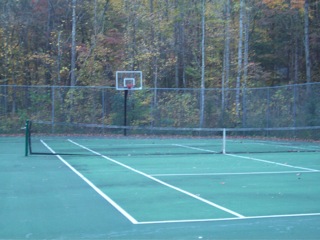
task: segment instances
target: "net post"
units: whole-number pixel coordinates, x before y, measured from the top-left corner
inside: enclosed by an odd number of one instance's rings
[[[28,155],[29,145],[29,120],[26,120],[25,125],[25,157],[29,156]]]
[[[226,154],[226,130],[227,129],[223,128],[223,137],[222,142],[223,140],[222,145],[222,154]]]

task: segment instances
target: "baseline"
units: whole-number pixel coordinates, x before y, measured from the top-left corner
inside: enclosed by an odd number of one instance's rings
[[[254,220],[276,218],[288,218],[301,217],[316,216],[320,216],[320,213],[307,213],[305,214],[294,214],[274,215],[255,216],[251,216],[240,218],[226,218],[208,219],[188,220],[180,220],[160,221],[153,221],[139,222],[138,225],[157,224],[177,223],[182,223],[201,222],[208,222],[227,221],[240,221],[253,219]]]
[[[297,173],[295,174],[308,173],[319,173],[320,171],[308,171],[302,170],[304,171],[280,171],[262,172],[245,172],[227,173],[194,173],[176,174],[151,174],[149,175],[159,177],[164,176],[220,176],[243,175],[264,175],[287,174],[292,174]]]

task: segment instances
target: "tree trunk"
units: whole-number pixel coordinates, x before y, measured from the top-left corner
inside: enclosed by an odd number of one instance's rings
[[[225,110],[227,106],[228,92],[226,92],[226,88],[227,90],[229,86],[230,65],[230,20],[231,22],[230,13],[230,0],[226,0],[225,11],[225,36],[224,49],[223,66],[222,81],[221,98],[222,123],[224,120],[224,116]]]
[[[179,8],[179,4],[178,0],[175,0],[174,5],[175,10],[176,14],[175,17],[174,30],[175,52],[175,61],[176,59],[175,66],[175,87],[178,88],[179,88],[179,51],[180,44],[179,31],[178,15],[177,13]]]
[[[237,70],[236,89],[236,115],[239,119],[240,115],[240,88],[241,80],[242,68],[243,58],[242,53],[243,49],[243,25],[244,5],[244,0],[240,0],[240,4],[239,23],[239,30],[238,49],[238,61]]]
[[[202,128],[204,125],[204,112],[205,94],[205,1],[207,0],[202,0],[202,39],[201,43],[202,61],[201,69],[202,67],[201,74],[201,93],[200,112],[200,127]]]
[[[54,84],[56,85],[60,85],[61,83],[61,73],[60,75],[61,67],[61,59],[62,61],[61,46],[60,42],[61,40],[61,31],[59,31],[58,36],[58,41],[57,45],[58,49],[57,66],[57,83]]]
[[[242,126],[245,127],[246,123],[246,92],[248,76],[248,72],[249,54],[249,38],[250,18],[250,9],[245,9],[246,12],[245,15],[246,16],[245,21],[244,28],[245,26],[244,33],[245,35],[244,40],[245,38],[244,45],[244,62],[243,69],[244,67],[243,74],[242,95]]]
[[[70,84],[71,86],[75,86],[76,84],[76,47],[76,0],[72,0],[72,37],[71,56],[71,80]]]
[[[309,36],[309,0],[305,0],[304,9],[304,29],[305,47],[305,53],[306,71],[306,79],[307,83],[311,83],[311,64],[310,55]],[[310,84],[309,86],[308,84],[307,89],[308,95],[310,92]]]

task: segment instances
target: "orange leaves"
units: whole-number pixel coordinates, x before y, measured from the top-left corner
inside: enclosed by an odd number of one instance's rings
[[[306,0],[291,0],[291,7],[293,8],[302,9],[304,7],[305,1]]]

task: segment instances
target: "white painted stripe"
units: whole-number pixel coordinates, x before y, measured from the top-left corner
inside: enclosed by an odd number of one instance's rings
[[[266,141],[256,141],[258,142],[249,143],[251,144],[268,145],[275,146],[273,147],[279,148],[294,149],[298,149],[306,151],[319,151],[319,148],[315,146],[301,147],[297,146],[293,146],[289,144],[287,145],[275,144],[277,143]]]
[[[230,175],[265,175],[272,174],[270,175],[277,174],[286,174],[305,173],[319,173],[320,171],[275,171],[273,172],[244,172],[226,173],[195,173],[177,174],[151,174],[149,175],[157,177],[166,176],[213,176]]]
[[[240,158],[256,161],[267,163],[268,163],[272,164],[286,167],[291,168],[299,169],[308,171],[312,171],[316,172],[319,171],[319,170],[308,168],[286,164],[270,161],[256,158],[248,157],[239,155],[231,154],[225,154],[225,155],[234,157],[239,158]]]
[[[290,168],[300,169],[303,170],[315,172],[319,171],[319,170],[308,168],[297,166],[290,165],[288,164],[284,164],[276,162],[266,160],[255,158],[238,155],[232,154],[223,154],[225,155],[233,157],[246,159],[256,161],[273,164]],[[209,150],[198,148],[190,147],[185,145],[175,144],[176,146],[193,149],[196,150],[210,152],[215,153],[217,152]]]
[[[172,144],[173,146],[177,146],[179,147],[191,149],[205,152],[218,153],[217,151],[210,150],[204,149],[193,147],[188,146],[179,144]]]
[[[102,197],[107,201],[114,207],[131,222],[131,223],[136,224],[139,222],[135,219],[121,207],[109,197],[104,193],[89,180],[85,177],[73,167],[59,155],[56,155],[57,158],[61,161],[77,175],[84,181],[92,188]],[[56,153],[53,149],[46,144],[43,140],[41,140],[42,144],[54,154]]]
[[[274,215],[256,216],[252,216],[240,218],[226,218],[206,219],[199,219],[179,220],[174,220],[156,221],[139,222],[138,225],[157,224],[178,223],[183,223],[202,222],[208,222],[227,221],[234,221],[239,220],[244,221],[242,220],[259,219],[278,218],[285,218],[300,217],[319,216],[320,216],[320,213],[307,213],[303,214],[294,214]]]
[[[102,157],[103,158],[114,163],[130,170],[143,176],[161,184],[177,191],[187,195],[198,200],[216,208],[226,212],[235,216],[239,218],[243,218],[244,216],[236,212],[224,207],[212,202],[198,196],[189,192],[174,186],[158,179],[138,170],[131,167],[115,160],[100,153],[90,149],[84,146],[69,139],[70,142],[90,152]]]

